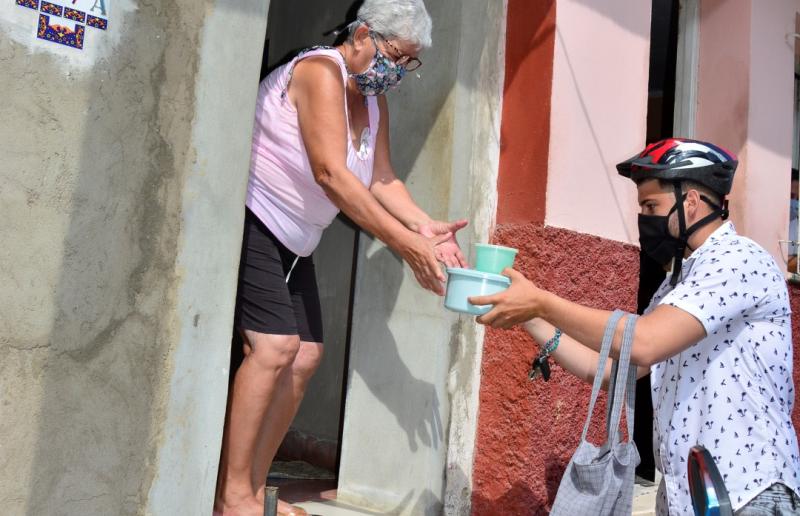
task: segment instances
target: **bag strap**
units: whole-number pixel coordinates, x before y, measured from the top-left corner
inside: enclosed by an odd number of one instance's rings
[[[632,433],[633,417],[633,404],[630,397],[635,395],[635,366],[631,368],[630,360],[636,323],[638,316],[630,314],[626,318],[614,380],[613,396],[608,400],[611,407],[611,416],[607,419],[608,434],[608,442],[612,446],[618,441],[619,425],[623,406],[625,405],[628,430],[630,439]],[[631,388],[632,378],[634,387]]]
[[[594,378],[591,397],[587,416],[580,441],[585,441],[587,436],[597,398],[600,391],[605,370],[605,365],[608,358],[617,324],[625,312],[616,309],[609,318],[606,326],[601,346],[597,371]]]
[[[628,384],[626,392],[626,420],[627,426],[628,442],[633,442],[634,422],[634,417],[636,393],[637,388],[636,385],[638,377],[638,366],[634,365],[630,368],[628,375]]]

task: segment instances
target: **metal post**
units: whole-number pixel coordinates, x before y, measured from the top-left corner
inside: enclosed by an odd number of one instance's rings
[[[277,516],[278,494],[278,488],[276,487],[266,486],[265,492],[264,505],[264,516]]]

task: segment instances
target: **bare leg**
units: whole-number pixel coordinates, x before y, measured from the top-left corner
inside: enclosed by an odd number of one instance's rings
[[[292,365],[282,372],[275,389],[275,394],[263,421],[258,441],[254,463],[252,482],[254,489],[257,493],[257,499],[263,500],[265,480],[273,459],[299,407],[310,379],[319,366],[323,351],[323,344],[303,341]],[[288,504],[281,502],[279,509],[280,514],[291,514],[292,507]],[[298,515],[304,514],[301,509],[295,509]]]
[[[254,460],[261,424],[276,393],[276,387],[283,371],[288,369],[294,361],[300,346],[299,336],[271,335],[249,331],[245,332],[245,358],[236,374],[231,393],[223,440],[223,445],[215,507],[225,516],[263,516],[263,502],[258,502],[252,483]]]

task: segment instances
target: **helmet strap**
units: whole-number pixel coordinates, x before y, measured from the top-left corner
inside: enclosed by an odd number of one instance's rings
[[[670,285],[674,287],[677,283],[680,277],[682,261],[687,248],[694,251],[688,244],[689,237],[699,229],[704,226],[720,217],[724,220],[728,218],[728,200],[723,198],[721,206],[714,203],[707,197],[701,194],[700,199],[713,208],[712,212],[701,219],[688,228],[686,228],[686,223],[683,202],[686,198],[686,194],[682,192],[681,182],[674,182],[673,184],[675,189],[676,203],[670,211],[670,215],[674,210],[678,213],[679,230],[678,243],[672,269],[672,275],[670,279]]]
[[[680,182],[677,181],[673,183],[675,192],[676,202],[671,211],[676,210],[678,215],[679,229],[678,243],[673,260],[672,273],[670,280],[670,285],[674,287],[677,283],[679,279],[681,271],[681,267],[683,258],[687,244],[688,238],[686,227],[685,215],[683,207],[683,200],[686,196],[682,192],[682,187]]]

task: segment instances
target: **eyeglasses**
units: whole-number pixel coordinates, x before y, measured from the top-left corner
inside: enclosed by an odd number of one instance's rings
[[[417,58],[409,56],[404,54],[393,44],[389,40],[379,33],[374,31],[370,31],[370,34],[379,37],[395,54],[391,56],[396,65],[401,66],[407,71],[413,71],[422,66],[422,62]],[[400,56],[395,58],[394,56],[398,56]]]

